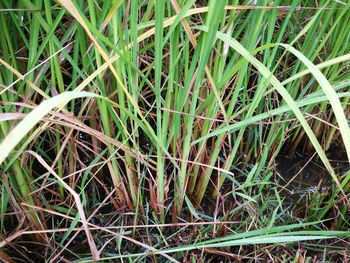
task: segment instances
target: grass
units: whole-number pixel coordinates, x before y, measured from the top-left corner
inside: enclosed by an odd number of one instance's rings
[[[257,1],[197,1],[193,0],[149,1],[73,1],[69,0],[21,1],[3,0],[0,4],[0,150],[1,179],[0,222],[0,259],[9,262],[103,261],[208,262],[239,260],[255,261],[278,260],[303,262],[316,258],[320,260],[347,260],[349,231],[348,210],[350,144],[349,109],[350,87],[348,34],[349,4],[338,1],[261,0]],[[275,158],[283,154],[301,154],[305,160],[312,155],[324,165],[332,182],[326,192],[316,191],[295,194],[278,176]],[[342,157],[344,170],[336,167],[334,148]]]

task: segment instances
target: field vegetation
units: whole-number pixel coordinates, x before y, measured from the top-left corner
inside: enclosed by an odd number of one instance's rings
[[[11,262],[319,262],[349,261],[350,161],[350,4],[336,0],[260,0],[254,1],[232,0],[103,0],[0,0],[0,260]],[[310,163],[319,168],[308,169]]]

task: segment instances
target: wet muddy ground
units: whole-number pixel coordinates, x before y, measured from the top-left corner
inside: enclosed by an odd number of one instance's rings
[[[334,182],[330,174],[322,162],[314,156],[307,156],[296,153],[295,155],[279,155],[276,159],[276,170],[280,180],[280,185],[287,189],[305,191],[315,191],[324,192],[329,190],[332,186]],[[338,180],[341,181],[342,177],[350,168],[350,166],[345,152],[335,146],[333,146],[329,152],[328,150],[327,156],[338,177]]]
[[[312,199],[312,195],[328,195],[332,190],[335,185],[329,173],[320,160],[315,157],[297,154],[291,155],[279,155],[275,161],[276,167],[275,172],[275,176],[278,186],[286,191],[281,191],[281,195],[284,199],[285,208],[288,210],[286,214],[292,214],[292,218],[308,218],[307,203]],[[215,198],[211,198],[209,192],[207,198],[201,208],[196,209],[197,213],[205,220],[212,221],[216,219],[225,220],[232,220],[231,213],[224,214],[223,211],[230,211],[239,205],[243,200],[233,198],[232,195],[224,195],[223,199],[218,203]],[[119,216],[123,211],[116,212],[112,206],[106,206],[107,209],[92,219],[92,223],[100,226],[113,225],[133,224],[132,216],[123,218]],[[202,231],[200,227],[196,228],[189,227],[186,231],[181,231],[177,228],[170,228],[165,230],[170,238],[168,240],[168,245],[176,246],[185,244],[187,239],[191,239],[191,235],[200,235]],[[343,174],[350,169],[345,152],[333,146],[327,155],[340,180]],[[62,254],[66,257],[73,260],[79,258],[76,254],[81,255],[88,255],[86,239],[84,235],[80,235],[69,247],[69,249]],[[141,242],[152,245],[159,243],[162,240],[156,228],[147,230],[141,229],[136,231],[138,237]],[[9,249],[8,254],[25,260],[34,259],[32,262],[44,262],[43,247],[37,244],[33,246],[39,248],[33,251],[32,255],[26,255],[19,256],[18,249]],[[123,243],[120,253],[138,253],[140,248],[129,242]],[[100,233],[96,233],[95,240],[101,246],[109,240],[111,236]],[[113,241],[103,250],[103,255],[106,256],[116,253],[116,245]],[[189,210],[185,209],[182,215],[184,220],[190,221],[194,219]],[[21,244],[31,242],[25,238],[21,238],[14,243],[21,247]],[[218,228],[217,236],[225,235],[225,228]],[[236,254],[235,247],[226,251]],[[262,213],[272,213],[275,206],[270,209]],[[242,216],[245,216],[245,212],[242,212]],[[232,187],[232,183],[227,190]],[[129,230],[127,234],[131,234]]]

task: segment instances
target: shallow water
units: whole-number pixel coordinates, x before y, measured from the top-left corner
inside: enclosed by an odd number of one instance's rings
[[[301,191],[316,191],[323,192],[328,190],[333,184],[333,179],[321,161],[315,157],[303,156],[295,154],[297,155],[279,155],[276,159],[277,169],[276,169],[281,179],[279,183],[289,189],[297,189]],[[341,182],[341,177],[346,171],[350,170],[350,167],[345,150],[341,150],[337,145],[333,145],[327,153],[327,157],[329,158],[331,164],[339,178]]]
[[[314,161],[307,158],[287,156],[278,156],[276,159],[277,167],[277,171],[280,175],[283,182],[288,186],[293,187],[297,187],[302,190],[309,189],[313,189],[317,188],[325,190],[331,186],[332,182],[331,176],[322,163],[318,161]]]

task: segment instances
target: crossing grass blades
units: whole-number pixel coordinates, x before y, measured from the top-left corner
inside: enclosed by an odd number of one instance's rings
[[[350,5],[343,1],[260,0],[256,1],[176,0],[163,1],[37,0],[24,1],[2,0],[0,4],[0,192],[0,259],[5,262],[215,262],[308,262],[349,260],[350,121],[350,50],[349,41]]]

